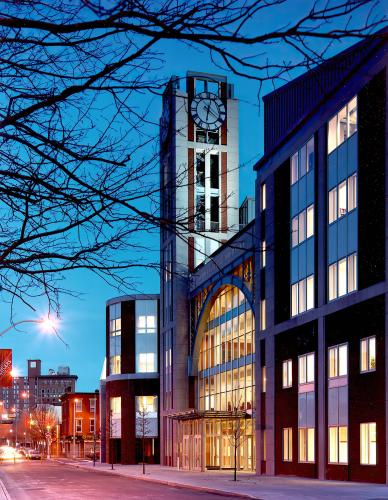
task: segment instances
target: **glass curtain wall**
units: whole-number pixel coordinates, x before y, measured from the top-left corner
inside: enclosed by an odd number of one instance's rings
[[[211,309],[208,318],[200,351],[199,368],[199,410],[228,411],[245,411],[250,416],[254,407],[255,388],[254,369],[255,335],[254,317],[251,309],[242,292],[237,287],[227,286],[220,292]],[[206,423],[206,467],[231,467],[233,460],[233,445],[231,437],[235,423],[227,420],[209,419]],[[243,436],[239,448],[239,468],[251,470],[254,468],[254,421],[249,417],[240,422]]]

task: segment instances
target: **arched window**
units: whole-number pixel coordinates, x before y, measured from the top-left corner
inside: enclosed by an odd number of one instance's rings
[[[200,350],[198,372],[199,396],[199,402],[198,406],[200,410],[230,411],[236,409],[251,411],[254,404],[254,389],[255,385],[254,371],[255,333],[254,317],[249,304],[240,289],[234,286],[229,285],[221,289],[214,302],[207,318]]]

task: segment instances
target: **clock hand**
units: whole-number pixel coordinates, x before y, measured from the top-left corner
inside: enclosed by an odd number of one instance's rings
[[[210,109],[210,104],[206,107],[205,105],[206,110],[207,108],[206,120],[207,122],[208,118]]]
[[[209,110],[207,111],[211,113],[209,114],[211,114],[216,118],[218,118],[218,115],[216,114],[212,111],[211,112],[210,106],[210,104],[207,109]]]

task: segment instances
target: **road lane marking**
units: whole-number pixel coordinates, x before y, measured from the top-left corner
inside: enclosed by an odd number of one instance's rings
[[[5,486],[4,482],[0,479],[0,493],[5,500],[11,500],[11,498]]]

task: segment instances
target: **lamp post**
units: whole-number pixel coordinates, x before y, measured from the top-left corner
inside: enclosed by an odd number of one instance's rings
[[[45,330],[51,331],[56,333],[56,323],[51,319],[48,316],[44,318],[30,319],[26,319],[18,321],[15,322],[4,330],[0,332],[0,337],[4,335],[9,331],[22,324],[29,323],[41,324]]]
[[[51,435],[51,427],[52,426],[48,425],[46,427],[47,430],[46,437],[47,456],[48,459],[50,459],[50,453]]]
[[[93,466],[95,466],[96,460],[96,423],[97,425],[96,418],[96,411],[97,399],[95,396],[94,401],[94,419],[93,438]]]
[[[76,448],[76,405],[78,401],[78,400],[76,397],[73,402],[74,403],[73,412],[73,453],[73,458],[76,458],[75,452]]]

